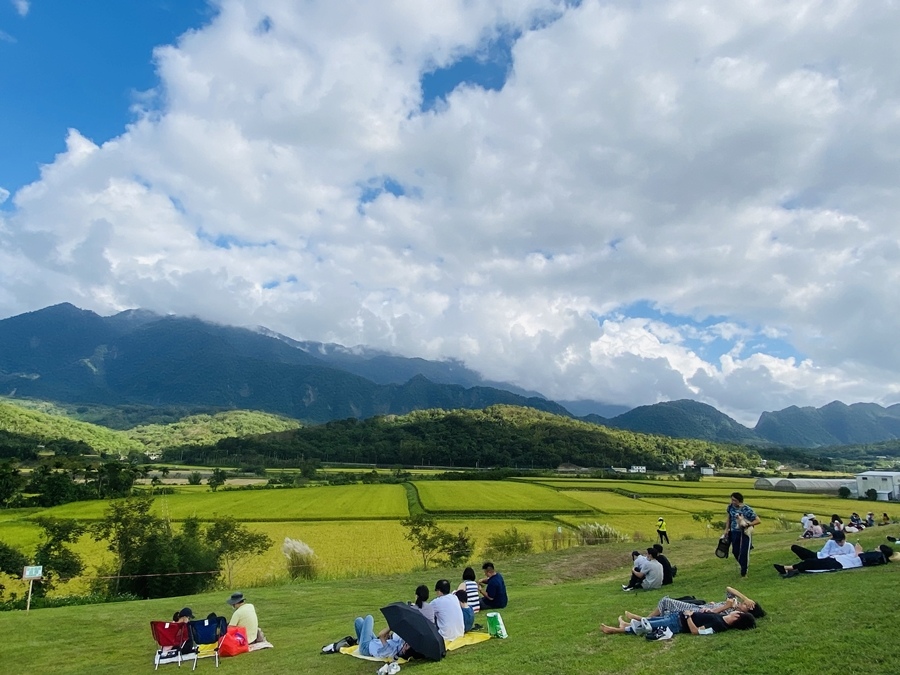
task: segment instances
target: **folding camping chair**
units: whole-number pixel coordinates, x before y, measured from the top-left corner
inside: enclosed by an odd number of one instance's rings
[[[213,613],[205,619],[193,620],[188,623],[191,635],[198,657],[215,656],[216,668],[219,664],[219,645],[222,637],[227,634],[228,622],[224,616],[218,616]]]
[[[180,667],[183,661],[194,660],[194,669],[196,665],[197,653],[190,644],[191,638],[188,624],[176,622],[150,621],[152,635],[158,646],[154,660],[154,670],[158,669],[159,664],[177,663]]]

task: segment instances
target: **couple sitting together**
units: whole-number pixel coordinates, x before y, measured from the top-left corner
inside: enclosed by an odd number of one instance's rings
[[[633,566],[631,577],[627,584],[622,585],[622,590],[627,592],[636,589],[653,590],[672,583],[677,569],[669,561],[663,553],[663,547],[659,544],[655,544],[646,550],[646,554],[642,554],[636,550],[632,552]]]
[[[645,616],[628,612],[624,613],[628,620],[620,616],[617,627],[601,624],[601,631],[606,634],[620,634],[645,635],[648,639],[657,640],[671,639],[677,633],[687,633],[702,635],[723,632],[727,630],[748,630],[756,627],[756,619],[765,616],[765,612],[760,605],[730,586],[726,591],[726,599],[722,602],[699,604],[665,597],[660,600],[655,610]]]
[[[775,564],[774,568],[784,578],[789,578],[797,575],[801,572],[825,572],[879,565],[900,560],[900,553],[895,553],[888,545],[880,545],[877,551],[865,552],[859,544],[853,545],[846,541],[846,536],[843,530],[836,530],[820,551],[816,552],[798,545],[792,545],[791,550],[801,561],[792,565]]]

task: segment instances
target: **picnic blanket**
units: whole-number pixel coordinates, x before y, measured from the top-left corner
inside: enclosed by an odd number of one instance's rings
[[[482,632],[469,632],[460,637],[444,643],[447,651],[452,651],[468,645],[472,645],[489,640],[491,637],[488,633]],[[340,648],[340,652],[357,658],[378,662],[392,662],[395,660],[391,657],[379,658],[359,654],[358,645]],[[404,659],[397,659],[397,663],[402,664],[408,662]]]
[[[216,648],[218,645],[215,643],[199,645],[198,658],[205,658],[214,657]],[[263,641],[255,643],[249,645],[249,652],[257,651],[261,649],[274,648],[273,644],[267,641]]]

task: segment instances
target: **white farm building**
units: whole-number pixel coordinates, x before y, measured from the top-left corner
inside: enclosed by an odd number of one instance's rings
[[[900,472],[882,471],[867,471],[856,475],[856,483],[859,496],[865,495],[869,489],[875,489],[878,501],[891,501],[900,500]]]

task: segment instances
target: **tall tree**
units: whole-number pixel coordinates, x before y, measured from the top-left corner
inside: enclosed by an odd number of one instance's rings
[[[34,520],[43,531],[43,540],[34,553],[35,564],[43,566],[43,578],[39,587],[34,590],[39,595],[44,595],[58,584],[81,574],[84,568],[84,563],[80,556],[70,549],[70,545],[75,544],[87,529],[85,525],[75,520],[41,516]]]
[[[20,493],[21,489],[25,482],[19,469],[11,462],[7,461],[0,464],[0,506],[7,507],[12,500]]]
[[[225,567],[227,575],[228,586],[232,587],[232,580],[234,567],[240,560],[253,556],[262,554],[272,546],[273,542],[265,533],[252,531],[239,523],[231,516],[218,516],[208,527],[205,534],[206,542],[216,551],[218,559]]]

